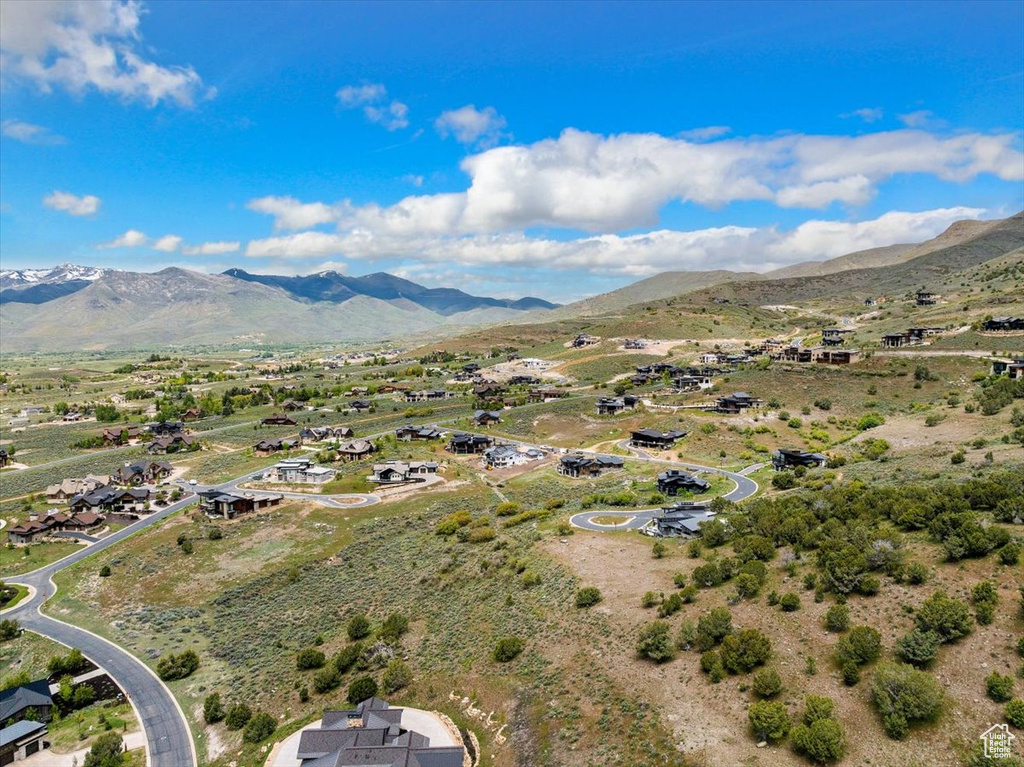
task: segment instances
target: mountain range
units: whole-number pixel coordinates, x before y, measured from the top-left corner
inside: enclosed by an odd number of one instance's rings
[[[797,264],[769,273],[719,271],[662,273],[613,291],[562,307],[533,297],[515,300],[473,296],[455,288],[428,288],[384,272],[353,278],[331,271],[304,276],[255,275],[236,268],[213,276],[173,267],[149,274],[63,264],[51,270],[0,271],[0,318],[5,352],[75,349],[142,348],[167,345],[280,344],[339,342],[409,341],[453,335],[473,326],[532,323],[642,312],[639,305],[683,295],[694,302],[723,297],[739,305],[785,304],[825,297],[862,298],[930,286],[954,278],[960,272],[1000,258],[1024,259],[1024,212],[1000,221],[958,221],[941,235],[923,243],[894,245],[850,254],[829,260]]]

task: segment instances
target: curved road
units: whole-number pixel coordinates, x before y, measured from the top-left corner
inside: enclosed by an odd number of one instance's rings
[[[195,497],[186,498],[56,562],[26,574],[7,578],[7,582],[31,587],[30,597],[13,608],[3,611],[3,617],[17,619],[24,628],[80,650],[94,663],[108,672],[126,694],[134,709],[146,736],[147,763],[152,767],[186,767],[197,764],[193,741],[185,716],[171,692],[148,666],[118,646],[92,633],[41,614],[40,608],[56,590],[52,580],[54,574],[94,554],[118,543],[133,534],[195,503]]]

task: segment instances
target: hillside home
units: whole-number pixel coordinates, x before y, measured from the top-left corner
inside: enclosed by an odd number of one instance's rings
[[[347,711],[325,710],[319,728],[302,730],[296,754],[300,767],[338,767],[352,765],[373,765],[377,767],[463,767],[470,762],[464,746],[431,746],[430,738],[405,726],[403,710],[389,707],[387,702],[377,698],[371,698],[359,703],[355,710]]]
[[[163,436],[183,433],[187,433],[187,429],[182,421],[161,421],[146,424],[146,428],[150,434],[157,436]]]
[[[262,440],[253,446],[253,450],[256,455],[261,456],[269,455],[275,452],[292,450],[301,446],[302,442],[300,438],[275,438]]]
[[[292,412],[299,411],[304,409],[304,405],[301,403],[291,399],[287,399],[281,403],[281,407],[284,411],[288,412]]]
[[[827,328],[822,331],[822,341],[825,346],[835,346],[842,345],[845,341],[845,336],[854,332],[852,329],[834,328]]]
[[[569,394],[567,391],[558,389],[531,389],[528,394],[527,399],[530,402],[546,402],[565,397]]]
[[[64,502],[77,495],[88,493],[99,487],[110,484],[110,476],[89,475],[84,478],[66,478],[58,484],[48,486],[44,491],[48,502]]]
[[[474,412],[473,421],[475,425],[484,427],[501,422],[500,413],[493,411],[478,410]]]
[[[376,484],[389,485],[413,482],[423,482],[430,474],[436,474],[438,467],[437,463],[420,461],[414,462],[388,461],[387,462],[373,465],[373,472],[368,481]]]
[[[199,441],[197,437],[190,435],[179,433],[174,434],[159,436],[154,439],[146,448],[148,453],[153,454],[166,454],[195,449],[200,445]]]
[[[629,409],[633,409],[642,401],[639,397],[628,395],[618,398],[609,398],[605,397],[599,398],[596,402],[596,407],[598,415],[614,415]]]
[[[715,405],[715,410],[720,413],[731,414],[737,414],[747,408],[760,406],[761,400],[753,397],[745,392],[735,392],[731,394],[719,397]]]
[[[714,512],[710,512],[708,503],[683,502],[661,508],[642,529],[643,533],[657,537],[671,537],[694,538],[702,536],[701,525],[713,520],[715,516]]]
[[[811,468],[824,466],[828,457],[819,453],[812,453],[797,449],[782,448],[775,451],[772,456],[772,465],[775,470],[779,471],[800,466]]]
[[[663,432],[653,429],[646,428],[637,430],[631,432],[630,445],[634,447],[664,450],[673,446],[676,442],[688,433],[684,431],[674,430]]]
[[[472,394],[479,399],[493,399],[501,396],[504,392],[506,388],[495,382],[484,382],[473,387]]]
[[[351,430],[344,427],[340,427],[336,429],[329,426],[316,427],[306,426],[300,430],[299,437],[303,442],[320,442],[337,437],[351,436]],[[337,432],[347,430],[349,434],[340,434]]]
[[[456,394],[443,389],[432,389],[428,390],[409,391],[405,393],[405,398],[406,402],[416,402],[445,400],[454,397]]]
[[[68,423],[73,422],[80,422],[83,418],[83,414],[77,411],[68,411],[62,418],[62,422]]]
[[[626,339],[624,343],[624,349],[633,350],[641,350],[646,348],[647,344],[645,340],[641,339]]]
[[[273,414],[261,420],[261,424],[266,425],[288,425],[293,426],[297,424],[297,422],[287,415],[283,414]]]
[[[45,723],[51,721],[54,703],[51,694],[48,680],[40,679],[27,684],[0,691],[0,722],[5,724],[19,722],[25,719],[26,714],[34,712],[36,721]]]
[[[249,513],[279,505],[284,497],[280,495],[260,495],[248,493],[239,495],[223,493],[216,491],[207,491],[199,494],[200,498],[199,508],[209,517],[219,517],[230,520],[241,514]]]
[[[101,436],[105,444],[126,444],[132,441],[140,439],[146,431],[142,426],[114,426],[104,428],[101,434]]]
[[[580,333],[575,337],[571,343],[572,348],[581,348],[594,345],[600,342],[600,338],[592,336],[586,333]]]
[[[704,493],[710,488],[710,484],[705,480],[692,474],[682,471],[673,469],[660,473],[657,477],[657,491],[665,495],[676,496],[681,492]]]
[[[366,400],[355,400],[350,404],[350,408],[357,411],[361,412],[370,410],[373,406],[372,401]]]
[[[539,384],[542,380],[534,376],[526,375],[514,375],[507,380],[508,385],[513,386],[530,386]]]
[[[343,461],[354,461],[364,459],[375,451],[375,447],[370,441],[363,439],[358,439],[338,444],[336,451],[338,455]]]
[[[711,377],[702,375],[684,375],[680,374],[675,376],[672,380],[673,387],[680,393],[687,392],[694,392],[712,388],[713,384]]]
[[[95,489],[88,493],[76,496],[69,501],[69,509],[76,518],[85,512],[102,512],[147,511],[152,492],[147,488],[140,488],[136,487],[125,489],[106,486]]]
[[[0,447],[0,469],[8,466],[11,461],[10,459],[10,455],[7,449]]]
[[[1002,317],[996,317],[986,320],[982,323],[982,330],[999,332],[1024,330],[1024,318],[1004,316]]]
[[[928,306],[937,304],[938,294],[929,291],[921,290],[916,293],[915,300],[917,306]]]
[[[482,435],[476,435],[464,433],[453,433],[445,449],[455,454],[476,454],[484,451],[493,445],[493,439]]]
[[[165,461],[150,461],[141,463],[126,463],[111,475],[111,483],[116,485],[135,486],[146,484],[155,484],[169,477],[173,471],[173,467]]]
[[[546,453],[536,448],[520,449],[513,445],[496,445],[484,451],[483,460],[485,467],[492,469],[498,469],[521,465],[533,461],[542,459]]]
[[[395,430],[397,440],[406,442],[415,441],[427,441],[439,439],[443,436],[443,432],[436,427],[420,426],[407,424]]]
[[[561,458],[557,469],[558,473],[571,478],[590,477],[598,477],[606,471],[624,468],[624,462],[622,458],[617,456],[601,455],[591,456],[575,453]]]
[[[818,355],[817,362],[824,364],[848,364],[859,361],[862,353],[856,349],[824,349]]]
[[[336,472],[333,468],[317,466],[308,458],[299,457],[280,461],[271,468],[266,476],[267,481],[294,484],[301,484],[322,485],[334,479]]]
[[[1021,373],[1024,368],[1024,357],[1015,357],[1011,360],[996,359],[992,361],[991,375],[998,376],[1008,374],[1009,378],[1014,379],[1024,377]]]
[[[46,724],[28,719],[24,719],[7,726],[0,728],[0,765],[9,765],[40,753],[42,749],[48,748],[50,744],[42,739],[48,734],[48,729]]]

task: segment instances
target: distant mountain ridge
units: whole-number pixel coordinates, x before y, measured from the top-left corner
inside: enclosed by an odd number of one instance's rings
[[[473,296],[455,288],[428,288],[413,282],[383,272],[357,277],[349,277],[332,270],[304,276],[283,276],[250,274],[240,268],[227,269],[223,274],[237,279],[281,288],[296,297],[315,301],[344,302],[358,295],[368,296],[386,301],[408,301],[444,316],[481,308],[504,308],[522,311],[537,309],[554,310],[558,305],[538,298],[526,297],[515,300]]]

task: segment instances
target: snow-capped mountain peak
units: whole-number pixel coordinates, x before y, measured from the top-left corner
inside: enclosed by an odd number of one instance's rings
[[[60,284],[79,280],[94,281],[110,270],[94,267],[65,263],[50,268],[13,270],[0,270],[0,289],[24,287],[43,284]]]

